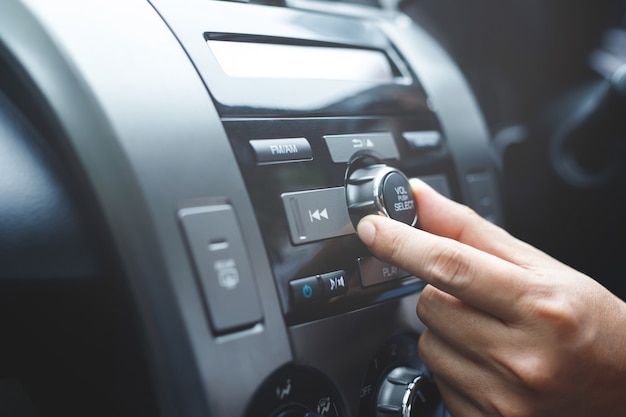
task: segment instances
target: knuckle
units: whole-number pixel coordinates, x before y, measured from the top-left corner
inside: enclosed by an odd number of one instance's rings
[[[420,336],[418,342],[418,355],[424,364],[432,371],[436,371],[438,367],[432,358],[431,352],[433,352],[432,334],[427,328]]]
[[[429,257],[432,261],[427,267],[427,272],[433,281],[444,285],[447,287],[454,287],[461,291],[471,285],[472,277],[470,273],[471,269],[471,262],[466,252],[457,245],[438,245],[431,248],[431,253]]]
[[[552,337],[562,341],[570,341],[578,336],[580,330],[581,324],[585,322],[587,307],[577,305],[575,299],[566,295],[553,290],[547,289],[548,290],[531,293],[531,299],[528,303],[530,306],[531,313],[539,322],[543,323],[545,327],[550,329]]]
[[[553,328],[554,335],[559,338],[569,339],[576,335],[580,321],[576,312],[572,305],[558,296],[558,299],[542,305],[540,310],[541,318]]]
[[[544,351],[539,350],[527,353],[523,355],[518,355],[514,358],[509,358],[507,365],[508,369],[519,382],[522,387],[533,392],[545,393],[549,393],[559,386],[559,372],[557,368],[558,359]]]
[[[533,404],[525,400],[521,401],[508,397],[498,397],[492,399],[490,408],[496,411],[494,414],[498,416],[515,417],[530,417],[537,416],[537,413],[534,408]]]
[[[435,297],[437,291],[436,291],[434,287],[427,285],[420,294],[416,307],[416,313],[419,318],[426,324],[427,324],[433,302],[434,302],[433,297]]]

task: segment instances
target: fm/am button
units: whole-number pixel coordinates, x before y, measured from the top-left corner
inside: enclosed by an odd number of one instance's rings
[[[306,138],[299,137],[297,138],[268,139],[249,140],[254,151],[257,164],[268,164],[286,162],[308,160],[312,160],[312,150],[310,144]]]
[[[281,195],[288,222],[291,240],[294,245],[298,245],[356,233],[349,217],[345,196],[345,187],[336,187],[325,189],[287,193]]]

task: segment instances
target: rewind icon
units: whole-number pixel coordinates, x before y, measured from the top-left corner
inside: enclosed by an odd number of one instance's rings
[[[310,210],[308,211],[309,217],[311,222],[314,222],[314,220],[320,221],[323,219],[322,218],[327,220],[329,219],[328,212],[326,208],[325,208],[320,211],[319,209],[318,209],[313,212]]]

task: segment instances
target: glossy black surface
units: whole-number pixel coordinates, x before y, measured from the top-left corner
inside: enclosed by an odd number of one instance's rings
[[[454,196],[458,194],[458,186],[455,180],[454,167],[445,146],[425,152],[412,150],[401,138],[401,132],[408,131],[438,129],[438,122],[430,113],[420,117],[375,117],[280,119],[227,119],[224,123],[256,211],[257,219],[265,240],[284,310],[293,313],[296,321],[329,315],[387,298],[394,291],[404,292],[417,289],[414,285],[404,289],[402,282],[394,282],[362,290],[356,262],[357,258],[371,256],[355,235],[351,235],[303,245],[295,246],[290,240],[288,226],[281,197],[282,193],[344,186],[348,164],[342,163],[333,163],[327,147],[323,139],[323,135],[387,131],[392,133],[402,156],[401,160],[385,160],[389,165],[397,167],[409,177],[445,173]],[[323,307],[316,305],[305,308],[305,312],[295,311],[289,300],[288,281],[338,270],[345,270],[349,288],[348,294],[337,299],[325,301]],[[306,137],[310,142],[313,154],[312,161],[260,165],[255,162],[254,153],[249,141],[254,138]]]
[[[243,33],[223,33],[207,31],[204,35],[207,42],[204,53],[207,64],[204,69],[209,87],[221,117],[334,116],[397,115],[430,112],[424,91],[416,77],[391,43],[377,27],[365,21],[349,20],[340,20],[332,16],[308,15],[281,16],[281,11],[271,16],[273,23],[266,27],[286,29],[276,34],[260,29],[256,33],[247,27]],[[224,61],[231,58],[227,51],[221,54],[212,53],[210,44],[217,41],[233,42],[254,46],[288,46],[305,55],[317,52],[319,69],[310,68],[308,77],[296,74],[288,77],[263,73],[255,74],[254,67],[243,71],[247,76],[231,76],[225,69]],[[341,53],[368,51],[384,56],[390,68],[391,80],[357,80],[344,77],[333,78],[333,67],[338,65],[329,51]],[[291,58],[288,51],[282,54],[259,58],[260,62],[267,59],[288,62]],[[336,73],[351,72],[343,68],[337,68]],[[281,68],[281,62],[271,64]],[[253,66],[253,62],[239,65]],[[375,73],[376,69],[369,71]]]

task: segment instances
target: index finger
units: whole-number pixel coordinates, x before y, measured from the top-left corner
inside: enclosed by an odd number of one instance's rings
[[[515,238],[503,229],[478,216],[474,211],[465,206],[447,198],[437,192],[424,182],[414,177],[411,181],[412,188],[417,200],[420,228],[437,235],[453,239],[517,264],[522,266],[543,263],[549,263],[553,261],[549,256],[537,249]]]
[[[525,315],[524,308],[519,302],[528,291],[531,284],[525,275],[529,273],[511,262],[452,239],[434,235],[382,216],[367,216],[357,225],[357,232],[362,240],[377,257],[394,264],[432,285],[483,311],[506,321],[517,321]]]

